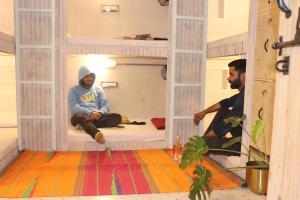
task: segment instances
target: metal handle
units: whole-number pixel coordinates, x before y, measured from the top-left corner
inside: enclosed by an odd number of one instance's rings
[[[288,8],[284,0],[277,0],[278,5],[280,9],[284,12],[285,12],[285,17],[288,18],[292,15],[292,11]]]
[[[262,119],[262,115],[263,107],[261,107],[258,111],[258,118],[261,119]]]
[[[283,59],[284,60],[281,60],[277,61],[275,66],[276,70],[283,73],[283,75],[288,75],[289,71],[289,62],[290,58],[289,56],[285,56]],[[277,66],[282,63],[282,69],[281,69]]]
[[[264,44],[264,48],[267,53],[268,51],[267,44],[268,46],[269,39],[267,39]]]

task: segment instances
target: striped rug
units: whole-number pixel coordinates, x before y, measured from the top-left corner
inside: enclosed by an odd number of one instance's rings
[[[0,197],[24,197],[67,196],[113,195],[134,194],[161,193],[168,192],[187,192],[192,181],[192,167],[188,167],[185,171],[178,168],[178,163],[172,159],[172,152],[169,150],[138,150],[134,151],[91,152],[57,152],[53,153],[24,151],[18,158],[0,177]],[[231,172],[225,170],[209,158],[205,158],[204,165],[212,171],[213,177],[213,185],[214,189],[226,189],[235,188],[244,182]]]

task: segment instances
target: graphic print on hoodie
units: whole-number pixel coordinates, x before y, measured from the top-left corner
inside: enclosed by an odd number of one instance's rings
[[[68,100],[71,113],[72,116],[79,113],[83,113],[87,115],[88,115],[92,112],[100,112],[104,114],[105,113],[109,112],[110,109],[104,92],[103,88],[94,83],[96,78],[95,74],[90,71],[86,66],[84,66],[79,69],[78,76],[78,85],[75,86],[70,89],[68,97]],[[91,86],[88,88],[84,88],[81,81],[87,74],[92,74],[93,78]]]

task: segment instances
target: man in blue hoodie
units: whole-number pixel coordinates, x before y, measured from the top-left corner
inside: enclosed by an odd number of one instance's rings
[[[90,71],[87,67],[84,66],[79,69],[78,76],[79,84],[75,86],[70,89],[68,98],[70,110],[72,115],[71,120],[71,124],[74,126],[81,125],[84,130],[93,138],[99,143],[104,144],[105,140],[103,135],[98,128],[107,127],[114,127],[121,123],[122,118],[120,114],[114,113],[108,113],[110,109],[104,92],[103,88],[94,83],[96,78],[95,74]]]

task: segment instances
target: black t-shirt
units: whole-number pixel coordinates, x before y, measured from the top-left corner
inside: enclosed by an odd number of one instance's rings
[[[243,116],[244,100],[244,89],[242,89],[239,93],[234,95],[231,97],[224,99],[219,102],[222,108],[229,109],[230,109],[229,113],[228,113],[227,117],[241,117]],[[232,128],[230,124],[226,124],[224,123],[226,122],[222,121],[216,125],[213,129],[216,135],[221,136],[223,136],[227,134],[225,133],[231,132],[232,129],[236,129],[234,131],[234,136],[241,136],[242,134],[242,128],[239,126],[235,128]]]

